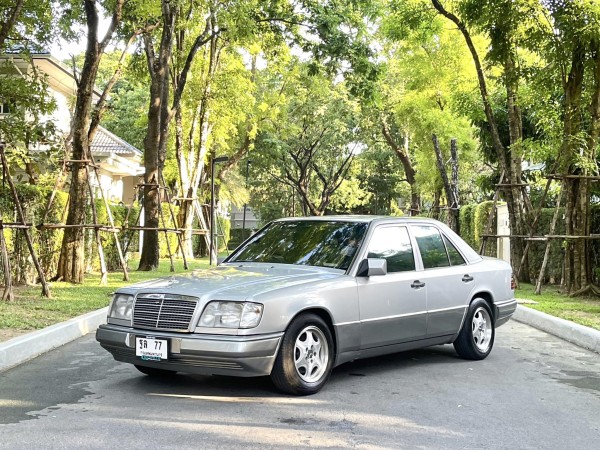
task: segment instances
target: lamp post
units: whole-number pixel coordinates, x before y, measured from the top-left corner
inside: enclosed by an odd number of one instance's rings
[[[247,203],[244,203],[243,210],[243,214],[242,235],[242,241],[246,240],[245,236],[246,220],[246,213]],[[249,170],[249,166],[251,165],[251,161],[252,160],[248,159],[246,165],[246,178],[245,183],[246,189],[248,188]]]
[[[215,235],[215,227],[216,223],[215,210],[215,199],[214,182],[215,164],[228,161],[228,157],[222,156],[224,157],[216,157],[211,160],[211,212],[210,235],[210,246],[209,265],[213,266],[213,262],[216,262]]]

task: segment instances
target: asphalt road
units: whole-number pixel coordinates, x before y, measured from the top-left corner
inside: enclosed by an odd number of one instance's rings
[[[512,322],[497,330],[495,349],[485,361],[471,362],[458,359],[450,345],[349,363],[337,368],[323,391],[311,397],[291,397],[278,394],[267,379],[246,379],[177,375],[167,381],[156,381],[140,374],[132,366],[115,362],[89,335],[21,366],[0,374],[0,448],[18,449],[49,448],[132,449],[175,448],[198,449],[225,448],[289,449],[297,447],[386,449],[409,448],[491,448],[600,449],[600,356],[524,325]]]

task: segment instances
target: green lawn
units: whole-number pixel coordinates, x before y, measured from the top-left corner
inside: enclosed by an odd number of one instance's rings
[[[99,286],[100,274],[87,274],[84,285],[78,285],[61,282],[51,282],[51,299],[41,297],[41,290],[40,286],[32,287],[15,287],[15,302],[0,302],[0,329],[11,329],[30,330],[39,329],[109,305],[110,299],[110,294],[119,287],[137,282],[171,274],[169,260],[162,260],[158,270],[151,272],[138,272],[134,270],[129,271],[130,281],[124,282],[122,272],[111,272],[108,276],[108,286]],[[208,267],[208,258],[188,262],[190,269]],[[175,273],[185,273],[182,260],[175,259]],[[130,261],[129,268],[137,268],[137,261]]]
[[[596,297],[579,297],[571,298],[560,293],[556,286],[546,286],[542,288],[542,294],[537,296],[534,292],[535,286],[528,284],[521,283],[519,288],[515,294],[517,298],[529,299],[539,303],[535,304],[527,304],[526,306],[579,324],[600,330],[600,298]]]

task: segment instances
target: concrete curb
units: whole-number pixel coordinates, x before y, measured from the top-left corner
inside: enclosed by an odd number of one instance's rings
[[[8,369],[65,344],[96,330],[99,325],[106,322],[108,307],[106,307],[74,318],[64,322],[5,341],[0,343],[0,372]]]
[[[526,307],[519,304],[513,316],[513,319],[556,336],[567,341],[600,354],[600,331],[574,323],[564,319],[558,318],[542,312]]]

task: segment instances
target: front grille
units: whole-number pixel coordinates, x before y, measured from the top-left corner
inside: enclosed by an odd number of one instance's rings
[[[171,330],[188,331],[193,314],[197,305],[198,299],[194,297],[183,296],[170,294],[139,294],[135,301],[133,312],[133,323],[134,327],[162,330]]]

